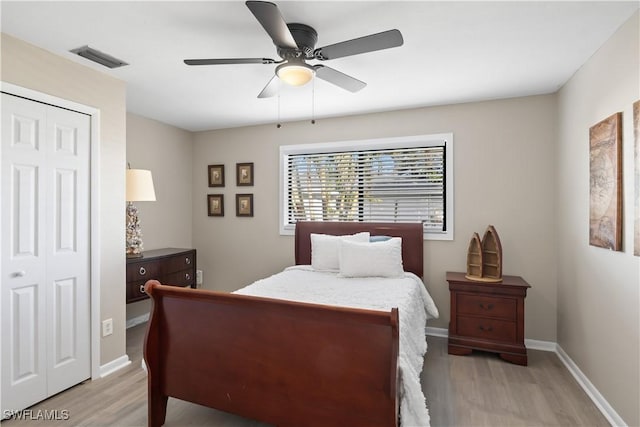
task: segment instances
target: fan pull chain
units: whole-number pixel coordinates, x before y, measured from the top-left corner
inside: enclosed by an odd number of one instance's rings
[[[313,78],[312,81],[312,88],[311,111],[311,124],[315,124],[315,78]]]
[[[280,118],[280,93],[278,93],[277,100],[277,127],[278,129],[281,128]]]

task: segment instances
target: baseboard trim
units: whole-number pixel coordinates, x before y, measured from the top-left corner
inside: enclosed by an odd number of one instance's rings
[[[612,426],[627,426],[625,422],[588,378],[562,348],[559,344],[556,347],[556,353],[565,366],[585,392],[598,408]]]
[[[140,316],[135,317],[126,321],[126,329],[128,329],[143,323],[147,322],[149,318],[149,313],[147,313]]]
[[[529,339],[525,339],[525,344],[526,348],[531,349],[552,352],[557,352],[557,343],[548,341],[537,340]]]
[[[428,336],[435,336],[439,337],[448,338],[448,329],[443,328],[431,327],[426,327],[425,330],[425,334]]]
[[[100,366],[99,371],[99,377],[101,378],[109,375],[129,365],[131,362],[128,356],[126,354],[112,361]]]
[[[611,425],[611,426],[628,427],[622,419],[604,397],[561,347],[555,342],[537,340],[529,339],[525,339],[525,346],[529,349],[553,352],[557,354],[559,358],[581,387]],[[444,328],[430,327],[425,327],[425,334],[429,336],[434,336],[448,338],[448,329]]]

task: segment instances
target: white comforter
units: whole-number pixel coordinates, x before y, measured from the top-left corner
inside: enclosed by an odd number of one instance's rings
[[[430,425],[429,416],[420,382],[420,375],[427,346],[425,334],[426,320],[439,317],[438,310],[421,280],[415,274],[405,273],[405,277],[396,279],[382,278],[339,278],[336,273],[313,271],[310,266],[292,266],[275,275],[258,281],[235,292],[240,294],[275,298],[303,302],[388,311],[397,306],[399,313],[399,328],[400,344],[399,365],[401,404],[400,418],[402,427],[426,427]]]

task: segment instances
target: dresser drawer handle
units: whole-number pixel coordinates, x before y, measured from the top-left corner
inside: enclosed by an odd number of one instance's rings
[[[484,331],[491,332],[493,330],[492,326],[489,326],[485,328],[483,325],[479,325],[478,328],[479,330]]]
[[[189,273],[185,273],[185,278],[186,280],[190,280],[191,278],[190,274]]]
[[[481,309],[487,310],[491,310],[494,306],[493,302],[486,305],[484,303],[480,303],[479,305]]]
[[[140,293],[145,294],[146,292],[145,293],[145,289],[144,285],[140,285],[140,289],[139,287]]]
[[[140,275],[144,276],[146,273],[147,272],[145,268],[144,267],[140,267],[139,272]]]
[[[191,263],[191,261],[189,257],[185,257],[185,264],[190,265]]]

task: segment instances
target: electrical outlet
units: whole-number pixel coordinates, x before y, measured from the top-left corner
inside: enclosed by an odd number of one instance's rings
[[[105,337],[111,335],[113,332],[113,320],[110,318],[103,321],[102,322],[102,336]]]

